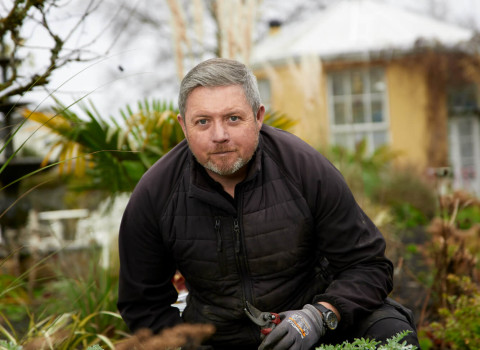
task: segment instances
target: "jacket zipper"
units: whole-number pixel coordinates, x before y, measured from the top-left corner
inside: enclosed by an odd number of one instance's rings
[[[234,218],[233,225],[235,244],[235,255],[236,259],[239,269],[239,273],[244,297],[243,304],[246,305],[246,301],[253,302],[253,297],[251,289],[247,266],[246,263],[246,252],[242,243],[242,230],[239,218],[243,217],[242,216],[242,206],[243,204],[241,199],[242,197],[240,193],[236,193],[237,198],[239,198],[237,204],[238,205],[237,214],[238,216]]]
[[[234,218],[234,230],[235,248],[235,252],[238,256],[240,253],[240,229],[239,222],[238,218]]]
[[[220,230],[220,219],[219,217],[215,217],[215,229],[217,241],[217,253],[220,253],[222,250],[222,240]]]
[[[242,254],[241,233],[242,233],[239,219],[236,216],[234,219],[233,226],[235,239],[235,256],[237,264],[239,270],[240,282],[242,287],[243,293],[243,300],[242,300],[244,308],[248,307],[246,301],[253,302],[253,294],[251,288],[246,261],[246,253],[244,247]],[[250,334],[251,339],[257,340],[258,336],[258,327],[257,329],[252,322],[249,328]]]
[[[239,267],[239,273],[242,286],[243,290],[244,299],[244,303],[246,306],[246,301],[252,301],[252,295],[249,284],[249,278],[247,269],[246,265],[246,261],[245,252],[241,253],[241,243],[240,238],[241,234],[241,230],[238,218],[234,218],[234,223],[235,245],[235,255],[237,263]]]
[[[217,252],[219,268],[220,272],[222,276],[226,275],[227,272],[226,261],[225,253],[223,251],[223,243],[220,229],[221,225],[220,217],[216,216],[218,217],[215,217],[215,226],[214,228],[216,233],[217,243]]]
[[[235,197],[237,198],[237,215],[233,221],[233,225],[235,244],[234,243],[235,253],[235,258],[239,271],[240,282],[242,287],[243,301],[243,307],[247,309],[247,301],[254,304],[253,298],[253,294],[250,277],[249,278],[247,263],[247,256],[243,236],[241,221],[243,214],[243,194],[239,185],[236,189]],[[248,327],[251,339],[257,341],[259,337],[258,328],[250,321],[250,327]]]

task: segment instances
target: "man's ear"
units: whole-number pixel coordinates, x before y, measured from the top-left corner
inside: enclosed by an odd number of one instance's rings
[[[261,105],[257,112],[256,119],[257,124],[259,128],[260,128],[263,122],[265,113],[265,109],[264,105]]]
[[[185,137],[187,137],[186,130],[185,122],[183,117],[179,114],[177,116],[177,120],[179,123],[181,127]]]

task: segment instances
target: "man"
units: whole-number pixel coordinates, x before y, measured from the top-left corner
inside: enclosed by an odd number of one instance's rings
[[[147,171],[133,193],[122,220],[119,242],[121,264],[118,308],[130,329],[150,328],[155,332],[182,322],[214,324],[217,331],[208,343],[215,349],[310,349],[321,343],[336,343],[362,336],[371,336],[383,341],[403,330],[411,330],[408,341],[418,346],[413,323],[407,310],[387,298],[392,288],[392,263],[384,256],[385,242],[381,234],[359,207],[339,172],[317,151],[293,135],[262,124],[266,108],[261,104],[255,77],[243,64],[232,60],[212,59],[199,64],[186,75],[180,86],[178,119],[186,138]],[[246,314],[247,302],[262,311],[280,313],[281,322],[267,336],[260,334],[260,328]],[[189,292],[186,307],[181,317],[177,308],[170,306],[176,301],[177,293],[170,280],[177,269],[184,275]]]

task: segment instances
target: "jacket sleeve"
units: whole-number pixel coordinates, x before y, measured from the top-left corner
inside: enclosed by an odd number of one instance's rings
[[[321,155],[316,165],[318,173],[309,180],[309,187],[313,186],[315,191],[309,191],[313,203],[317,241],[317,250],[329,261],[329,269],[333,277],[333,281],[323,294],[316,296],[314,302],[323,301],[329,302],[337,308],[342,316],[341,325],[350,326],[367,313],[379,307],[391,291],[393,286],[393,265],[385,256],[386,243],[381,233],[359,206],[339,171]]]
[[[132,195],[124,213],[121,223],[119,237],[119,249],[120,265],[118,307],[122,317],[132,332],[142,328],[148,328],[155,332],[182,322],[177,308],[170,306],[176,301],[178,294],[171,281],[176,269],[174,259],[168,252],[163,242],[159,222],[160,215],[153,204],[146,186],[141,180]]]

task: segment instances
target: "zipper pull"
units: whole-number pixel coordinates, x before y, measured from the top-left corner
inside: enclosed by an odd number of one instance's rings
[[[239,223],[237,218],[235,218],[234,220],[234,224],[235,242],[235,252],[238,254],[240,251],[240,228]]]
[[[215,217],[215,230],[217,238],[217,252],[221,252],[222,250],[222,240],[220,230],[220,219],[219,217]]]

